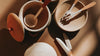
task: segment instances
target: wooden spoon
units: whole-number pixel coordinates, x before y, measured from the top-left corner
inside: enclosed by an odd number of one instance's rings
[[[92,2],[81,9],[74,13],[70,14],[69,13],[69,17],[67,14],[67,17],[65,19],[61,18],[61,19],[62,24],[65,20],[67,25],[69,22],[70,24],[70,20],[76,16],[81,12],[94,6],[95,4],[96,6],[96,2],[94,1]],[[63,20],[62,21],[62,19],[63,19]]]
[[[38,20],[37,17],[39,16],[45,6],[46,7],[46,5],[48,5],[49,2],[51,2],[51,0],[45,0],[44,3],[41,8],[38,10],[38,12],[36,13],[36,15],[33,15],[33,14],[29,14],[25,16],[25,18],[24,18],[24,22],[26,26],[30,27],[30,28],[34,28],[37,24],[38,23]],[[25,22],[28,22],[28,23]],[[29,23],[29,24],[28,24]]]

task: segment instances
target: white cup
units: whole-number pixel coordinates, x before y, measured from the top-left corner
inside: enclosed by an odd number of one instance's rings
[[[39,20],[37,25],[39,25],[37,27],[32,29],[28,27],[25,25],[23,20],[25,16],[26,15],[31,13],[36,14],[36,13],[39,9],[43,3],[44,2],[38,1],[29,1],[25,3],[21,8],[19,13],[19,17],[22,23],[22,24],[26,30],[30,31],[31,32],[38,32],[43,30],[48,26],[51,21],[51,14],[49,8],[46,6],[38,17],[38,21]]]

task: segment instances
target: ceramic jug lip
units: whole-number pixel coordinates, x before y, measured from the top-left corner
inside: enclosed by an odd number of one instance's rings
[[[24,28],[29,31],[34,32],[38,32],[44,30],[48,25],[51,21],[51,14],[49,9],[46,5],[46,8],[48,12],[48,19],[45,25],[38,29],[31,29],[26,26],[23,21],[23,13],[24,7],[30,3],[35,2],[42,3],[44,2],[38,1],[29,1],[25,3],[21,8],[19,12],[19,17],[21,21]]]
[[[60,28],[65,31],[72,32],[77,31],[83,27],[84,27],[88,19],[88,11],[86,9],[86,15],[84,24],[81,26],[80,27],[80,28],[73,30],[66,30],[61,28],[63,27],[61,27],[57,24],[59,26],[59,28]],[[79,1],[80,4],[82,4],[82,6],[86,6],[85,5],[83,2]],[[56,19],[56,15],[55,14],[54,16],[56,23],[57,23]],[[56,12],[54,13],[56,14]]]

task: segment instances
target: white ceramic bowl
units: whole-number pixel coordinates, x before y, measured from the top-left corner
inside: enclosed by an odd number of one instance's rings
[[[57,24],[62,30],[70,32],[76,31],[80,29],[86,24],[88,17],[88,11],[84,11],[84,13],[82,12],[83,13],[82,16],[81,16],[74,20],[69,23],[70,24],[64,25],[60,22],[61,16],[63,16],[66,11],[68,10],[71,5],[72,2],[68,1],[66,2],[65,2],[58,7],[55,13],[55,20]],[[72,10],[72,12],[73,12],[77,11],[85,6],[80,0]],[[79,15],[80,15],[80,14],[79,13]]]
[[[42,13],[38,16],[40,18],[37,20],[40,20],[38,25],[40,26],[32,29],[30,28],[29,28],[24,24],[23,20],[26,14],[31,13],[37,14],[36,13],[43,3],[44,2],[38,1],[29,1],[25,3],[21,8],[19,13],[19,17],[22,23],[22,24],[26,30],[33,32],[37,32],[41,31],[46,28],[49,24],[51,20],[51,16],[49,8],[46,6],[47,7],[43,9]],[[45,22],[44,23],[44,21],[45,21]],[[41,27],[41,25],[42,25],[42,26]]]
[[[57,54],[53,47],[46,43],[42,42],[38,42],[34,44],[26,50],[24,56],[57,56]]]

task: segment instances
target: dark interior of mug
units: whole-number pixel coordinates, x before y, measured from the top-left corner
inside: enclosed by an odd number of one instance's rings
[[[28,3],[24,8],[23,13],[23,19],[27,14],[31,14],[35,15],[42,5],[42,3],[40,2],[30,2],[32,3]],[[45,7],[38,17],[37,16],[38,21],[37,25],[33,28],[30,29],[38,29],[44,26],[46,23],[48,19],[48,13],[49,15],[47,8]]]

